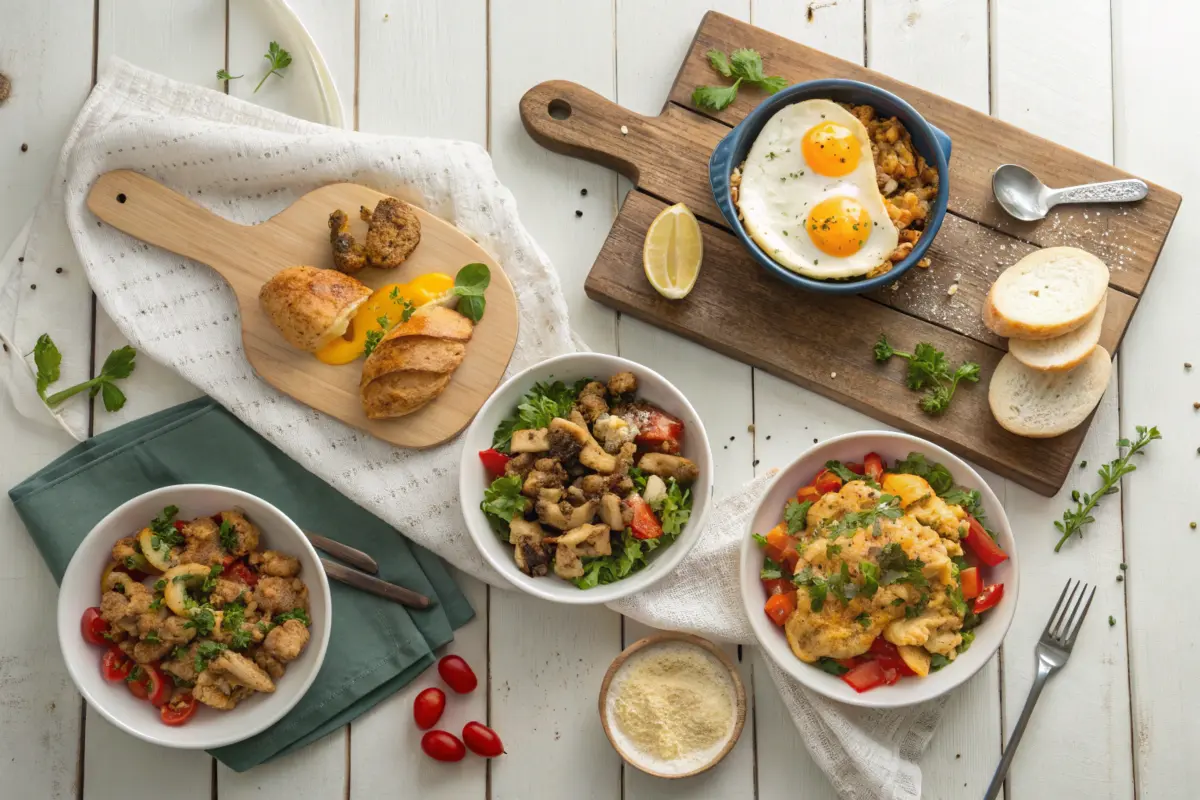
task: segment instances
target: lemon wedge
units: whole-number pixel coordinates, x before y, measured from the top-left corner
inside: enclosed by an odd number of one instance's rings
[[[663,296],[669,299],[676,300],[686,297],[696,282],[703,258],[703,248],[701,231],[695,217],[685,204],[679,203],[663,210],[650,225],[645,238],[643,252],[643,261],[645,273],[652,286]]]

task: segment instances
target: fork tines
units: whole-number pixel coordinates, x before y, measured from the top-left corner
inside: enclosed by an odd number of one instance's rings
[[[1071,647],[1089,609],[1095,592],[1094,586],[1088,592],[1088,585],[1079,581],[1068,580],[1043,633],[1044,638],[1048,637],[1061,646]],[[1083,601],[1086,594],[1086,603]]]

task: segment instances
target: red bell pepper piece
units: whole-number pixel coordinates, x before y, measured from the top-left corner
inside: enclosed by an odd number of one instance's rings
[[[645,408],[644,417],[639,413],[637,425],[639,432],[635,439],[635,443],[642,447],[664,453],[675,454],[679,453],[684,431],[684,425],[682,421],[657,408]]]
[[[884,666],[877,659],[858,664],[840,677],[857,692],[862,693],[886,683],[887,676]]]
[[[791,592],[773,595],[766,601],[764,608],[766,614],[775,624],[782,627],[797,607],[797,596],[795,591]]]
[[[662,536],[663,530],[659,521],[650,505],[639,494],[632,494],[625,500],[625,504],[632,510],[631,531],[633,536],[638,539],[656,539]]]
[[[994,584],[984,587],[975,601],[973,609],[977,615],[992,608],[1000,602],[1003,596],[1003,583],[998,584]]]
[[[1008,559],[1008,555],[1004,552],[985,530],[980,522],[972,516],[968,515],[969,530],[964,541],[967,547],[982,564],[989,566],[995,566]]]
[[[504,475],[506,467],[511,457],[494,449],[479,451],[479,456],[486,471],[492,476]]]
[[[864,468],[866,476],[878,483],[882,480],[884,469],[883,458],[876,453],[872,452],[867,454],[864,459]]]
[[[795,588],[791,581],[786,578],[778,578],[774,579],[762,579],[761,583],[768,596],[773,596],[791,591],[794,592]]]
[[[959,577],[961,584],[963,598],[966,600],[974,599],[979,596],[982,589],[982,581],[977,567],[972,567],[962,570]]]
[[[812,484],[799,489],[796,494],[797,501],[802,503],[808,501],[816,502],[821,499],[821,494]]]
[[[787,534],[785,526],[779,525],[767,534],[767,544],[764,550],[766,556],[780,565],[789,575],[794,573],[795,568],[799,561],[800,556],[797,549],[797,539]]]
[[[831,471],[826,469],[817,475],[813,482],[815,488],[819,494],[823,495],[830,492],[836,492],[843,486],[843,480]]]

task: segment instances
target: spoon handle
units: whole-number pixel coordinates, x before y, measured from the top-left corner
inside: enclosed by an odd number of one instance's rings
[[[1148,190],[1147,184],[1139,179],[1123,179],[1115,181],[1094,183],[1060,189],[1051,192],[1047,199],[1050,206],[1062,203],[1106,203],[1138,201],[1146,197]]]

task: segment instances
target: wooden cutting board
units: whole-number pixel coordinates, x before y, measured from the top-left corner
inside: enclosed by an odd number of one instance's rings
[[[1101,344],[1112,353],[1118,347],[1147,283],[1178,208],[1181,196],[1151,183],[1147,199],[1134,205],[1060,207],[1038,224],[1014,221],[994,202],[990,187],[991,170],[1002,163],[1022,163],[1053,187],[1129,177],[1127,173],[961,105],[723,15],[706,13],[659,117],[639,116],[576,84],[557,80],[534,86],[521,100],[521,116],[530,136],[551,150],[609,166],[635,182],[585,283],[586,293],[597,301],[829,397],[938,444],[1047,496],[1063,485],[1090,423],[1048,441],[1027,439],[1008,433],[994,421],[987,403],[987,384],[1007,345],[983,326],[980,310],[985,293],[1002,270],[1038,247],[1067,244],[1091,251],[1108,263],[1112,276]],[[834,77],[864,81],[898,94],[952,138],[949,212],[929,251],[931,269],[911,269],[899,282],[866,296],[839,297],[809,293],[778,281],[756,264],[730,231],[713,201],[708,180],[708,160],[714,146],[765,97],[757,90],[743,88],[733,104],[718,114],[699,110],[690,103],[695,86],[725,82],[709,67],[705,53],[714,48],[727,52],[746,46],[762,53],[767,74],[781,74],[791,83]],[[642,244],[648,225],[665,206],[684,201],[701,220],[706,257],[698,282],[686,300],[669,301],[656,294],[643,275]],[[875,364],[871,347],[882,331],[898,349],[910,350],[916,342],[932,342],[954,362],[973,360],[983,367],[980,384],[960,386],[949,412],[937,418],[923,414],[917,405],[919,395],[904,387],[904,363]]]
[[[89,193],[87,206],[101,220],[134,237],[211,266],[229,282],[238,300],[246,356],[260,377],[280,391],[305,404],[386,441],[420,449],[446,441],[463,429],[498,385],[515,347],[518,325],[516,298],[504,272],[485,250],[453,225],[414,206],[421,223],[421,242],[400,268],[389,270],[367,268],[354,275],[373,289],[392,283],[404,283],[424,273],[442,272],[453,276],[465,263],[480,262],[490,267],[491,281],[486,293],[486,310],[447,389],[427,406],[410,415],[389,420],[368,420],[362,409],[358,394],[363,360],[340,366],[327,365],[288,344],[259,306],[259,288],[279,270],[297,265],[333,268],[327,218],[338,207],[350,215],[354,235],[363,242],[367,224],[358,220],[359,206],[374,207],[385,195],[360,185],[345,183],[328,185],[308,193],[271,219],[253,226],[243,226],[221,218],[145,176],[131,171],[112,171],[99,177]]]

